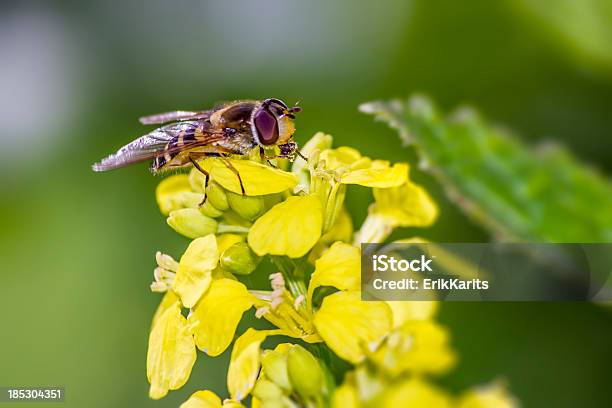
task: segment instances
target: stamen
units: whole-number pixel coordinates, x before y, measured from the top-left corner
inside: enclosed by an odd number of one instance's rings
[[[256,310],[255,317],[259,319],[260,318],[264,316],[266,314],[270,312],[270,308],[266,306],[259,308]]]
[[[154,269],[154,281],[150,286],[151,291],[156,292],[165,292],[172,288],[175,277],[178,270],[178,263],[170,256],[162,253],[158,251],[156,254],[156,260],[159,266]]]
[[[300,305],[305,301],[305,296],[303,295],[301,295],[297,297],[294,302],[294,307],[297,311],[298,310]]]
[[[158,265],[159,266],[163,268],[173,272],[177,272],[179,266],[178,262],[173,259],[170,255],[164,254],[159,251],[156,254],[156,261]]]

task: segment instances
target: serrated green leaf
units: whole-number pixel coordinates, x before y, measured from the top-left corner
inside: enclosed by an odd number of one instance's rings
[[[579,162],[567,151],[557,145],[550,143],[535,147],[527,145],[512,135],[492,126],[472,110],[461,109],[448,116],[443,116],[428,99],[417,96],[405,101],[375,102],[362,105],[360,110],[374,115],[399,131],[401,139],[408,145],[414,145],[419,154],[421,167],[435,176],[445,188],[450,199],[454,201],[471,217],[485,226],[499,239],[512,240],[564,242],[608,242],[612,240],[612,184],[594,170]]]

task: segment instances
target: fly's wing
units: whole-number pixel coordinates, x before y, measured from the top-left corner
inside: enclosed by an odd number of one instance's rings
[[[223,138],[223,133],[210,130],[204,130],[201,137],[195,137],[196,129],[203,124],[198,121],[187,121],[176,123],[159,128],[139,138],[124,146],[115,153],[108,156],[92,166],[92,169],[97,172],[106,171],[127,166],[134,163],[150,160],[165,153],[171,154],[175,152],[187,150],[196,147],[210,144]],[[176,143],[168,144],[177,140],[182,135],[183,142],[180,146]]]
[[[145,125],[154,124],[161,124],[169,122],[200,119],[205,119],[209,117],[212,111],[203,111],[199,112],[189,111],[174,111],[162,113],[146,116],[139,118],[140,123]]]

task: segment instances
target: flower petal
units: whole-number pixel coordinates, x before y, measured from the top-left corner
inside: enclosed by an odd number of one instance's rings
[[[417,375],[426,374],[440,374],[449,370],[455,362],[456,357],[449,345],[449,335],[446,329],[431,320],[414,321],[408,322],[388,335],[387,339],[381,347],[370,355],[370,359],[382,370],[392,377],[398,377],[407,372]]]
[[[196,208],[205,196],[203,194],[192,191],[187,175],[182,174],[167,177],[160,182],[156,189],[156,199],[161,212],[167,216],[171,211],[183,208]]]
[[[222,406],[221,400],[216,394],[208,390],[203,391],[198,391],[192,394],[187,401],[180,405],[180,408],[221,408]]]
[[[159,318],[168,308],[172,307],[176,303],[180,303],[180,299],[173,290],[168,290],[164,295],[153,316],[151,326],[151,330],[155,326],[156,322]]]
[[[147,376],[151,385],[149,394],[152,399],[161,399],[171,390],[175,390],[181,387],[187,382],[196,359],[196,352],[193,337],[187,327],[187,322],[180,309],[178,301],[160,315],[150,333],[147,357]]]
[[[434,301],[386,301],[391,310],[393,318],[393,328],[398,328],[408,321],[419,320],[427,320],[433,318],[438,308],[438,302]]]
[[[216,268],[219,259],[219,255],[216,238],[212,233],[204,237],[198,238],[192,241],[184,254],[181,258],[176,276],[173,285],[173,289],[180,297],[183,305],[187,308],[192,308],[208,288],[212,279],[212,270]]]
[[[226,159],[240,175],[242,180],[246,195],[253,196],[277,193],[293,188],[298,182],[298,177],[294,174],[277,169],[270,166],[261,164],[251,160]],[[211,180],[213,180],[229,191],[239,194],[242,193],[239,180],[237,174],[230,168],[226,164],[223,160],[215,158],[210,158],[199,162],[200,166],[210,173]]]
[[[359,408],[360,406],[359,397],[358,392],[355,386],[345,381],[344,383],[336,388],[332,397],[332,402],[331,404],[332,408]]]
[[[267,336],[268,331],[258,331],[250,328],[236,340],[231,355],[227,378],[228,389],[231,397],[236,400],[242,400],[250,393],[254,386],[260,367],[260,346]]]
[[[344,206],[343,206],[337,216],[334,223],[329,231],[328,231],[321,237],[320,241],[323,243],[332,243],[336,241],[351,242],[353,235],[353,223],[351,218],[348,212]]]
[[[443,391],[433,385],[429,384],[418,378],[413,378],[404,381],[396,385],[387,388],[381,398],[376,400],[376,406],[393,407],[402,406],[406,406],[418,408],[434,407],[439,408],[449,408],[452,406],[450,397]]]
[[[245,237],[240,235],[234,234],[222,234],[216,236],[219,254],[223,253],[226,249],[230,247],[236,243],[243,242]]]
[[[253,305],[255,299],[247,290],[245,285],[235,280],[224,278],[212,281],[208,290],[193,309],[188,319],[197,347],[211,356],[216,356],[222,353],[229,345],[233,338],[238,324],[242,317],[243,313]]]
[[[285,255],[295,258],[305,255],[316,243],[320,237],[323,219],[321,201],[313,195],[293,196],[273,207],[255,222],[250,229],[248,236],[248,243],[257,255],[262,256],[267,254],[278,255]]]
[[[382,338],[388,333],[391,327],[392,319],[391,313],[386,303],[373,301],[368,302],[361,301],[359,292],[338,292],[324,298],[321,307],[314,315],[314,324],[319,334],[330,348],[340,357],[353,363],[357,363],[363,360],[366,354],[366,349],[371,349],[377,347]]]
[[[385,188],[396,187],[402,185],[407,181],[408,173],[408,165],[404,163],[397,163],[390,167],[389,167],[388,163],[384,166],[374,166],[367,168],[352,170],[343,174],[340,179],[343,184],[356,184],[368,187]]]
[[[517,408],[519,405],[517,401],[506,389],[503,383],[493,382],[495,383],[481,387],[475,388],[464,393],[459,400],[457,404],[457,408]]]
[[[360,286],[360,250],[352,245],[340,242],[336,242],[315,262],[315,270],[312,274],[308,289],[308,304],[311,304],[312,295],[317,287],[322,286],[332,286],[341,290],[358,291]]]
[[[392,188],[376,189],[373,191],[376,202],[372,207],[372,212],[380,215],[388,219],[395,226],[409,227],[413,226],[420,227],[425,227],[431,225],[437,217],[438,213],[438,208],[433,200],[423,188],[409,181],[401,186]]]
[[[325,161],[325,168],[328,170],[340,170],[349,168],[356,162],[363,158],[362,157],[359,151],[351,147],[342,146],[335,149],[327,149],[322,152],[319,157],[319,161]]]

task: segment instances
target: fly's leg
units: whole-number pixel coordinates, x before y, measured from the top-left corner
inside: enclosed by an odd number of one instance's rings
[[[190,161],[197,170],[204,174],[205,178],[204,199],[199,203],[199,207],[200,206],[204,205],[207,199],[207,190],[206,190],[208,186],[210,177],[210,174],[199,165],[192,155],[188,155]]]
[[[308,162],[308,159],[303,155],[302,154],[299,149],[296,149],[296,154],[306,162]]]
[[[236,175],[239,181],[242,195],[245,196],[246,194],[242,179],[239,172],[231,163],[226,157],[222,156],[221,157],[221,158],[226,166]]]
[[[274,168],[278,168],[277,166],[273,164],[270,160],[279,157],[283,157],[281,156],[267,156],[265,153],[263,148],[261,146],[260,148],[260,156],[261,160],[266,160],[266,161],[270,166]]]

